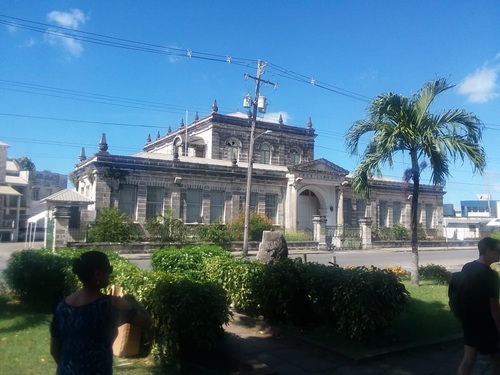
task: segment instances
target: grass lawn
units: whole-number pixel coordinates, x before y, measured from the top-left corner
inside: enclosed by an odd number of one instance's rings
[[[52,316],[48,314],[26,312],[20,304],[10,303],[8,299],[0,293],[0,375],[25,375],[56,374],[56,365],[49,353],[49,343],[50,339],[49,326]],[[202,373],[208,375],[215,375],[239,373],[237,366],[226,358],[223,353],[215,353],[209,358],[202,358],[187,362],[183,362],[180,366],[164,367],[156,366],[150,358],[114,358],[114,374],[121,375],[193,375]]]
[[[56,374],[56,365],[49,353],[49,323],[51,319],[51,314],[29,313],[23,310],[22,306],[8,303],[7,298],[0,296],[0,359],[1,367],[0,374],[5,375],[25,375]],[[115,358],[115,374],[139,375],[154,374],[178,374],[177,370],[168,371],[164,369],[161,371],[146,358],[128,359]]]
[[[354,342],[330,333],[325,328],[301,333],[324,344],[356,356],[393,347],[409,345],[422,341],[442,338],[462,333],[460,323],[449,310],[447,293],[448,285],[438,285],[422,281],[420,287],[416,287],[405,281],[405,286],[412,296],[407,312],[401,316],[384,332],[369,340]]]

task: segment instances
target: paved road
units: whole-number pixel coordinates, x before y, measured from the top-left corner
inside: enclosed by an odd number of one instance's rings
[[[350,251],[336,252],[332,254],[312,254],[307,256],[307,262],[311,261],[325,264],[332,261],[333,256],[337,264],[343,267],[348,265],[361,266],[374,266],[383,268],[387,267],[400,266],[406,269],[410,268],[412,257],[411,249],[403,251],[396,249],[377,249],[379,250],[359,251]],[[452,271],[460,269],[466,263],[478,257],[478,250],[473,248],[453,249],[428,249],[422,248],[419,252],[419,265],[425,265],[431,263],[441,265]]]
[[[403,251],[396,249],[377,249],[379,250],[359,251],[346,251],[323,254],[307,254],[307,262],[316,262],[322,264],[329,264],[334,256],[336,263],[343,267],[348,265],[359,266],[363,265],[368,266],[372,265],[383,268],[387,267],[400,266],[406,269],[410,269],[412,255],[410,249]],[[459,270],[465,263],[478,258],[478,250],[474,248],[469,248],[449,249],[439,248],[427,249],[423,248],[419,253],[419,259],[420,265],[426,265],[431,263],[441,265],[452,271]],[[145,254],[131,254],[125,256],[143,269],[151,269],[150,260],[149,256]],[[303,257],[303,255],[291,254],[290,257]]]
[[[332,257],[335,257],[336,263],[342,266],[352,265],[357,266],[363,265],[368,266],[372,265],[383,268],[385,267],[400,266],[406,269],[410,268],[411,261],[412,257],[410,249],[403,250],[399,249],[377,249],[379,250],[356,251],[338,251],[333,253],[321,254],[307,254],[307,261],[325,264],[332,261]],[[467,262],[477,258],[479,252],[474,248],[454,248],[450,249],[442,248],[421,248],[419,254],[420,265],[425,265],[430,263],[442,265],[452,271],[458,270]],[[8,259],[13,251],[20,250],[25,248],[25,243],[0,243],[0,273],[5,267]],[[148,254],[131,254],[125,256],[130,259],[142,269],[151,269],[150,258]],[[34,247],[39,248],[43,247],[43,242],[35,242]],[[291,254],[291,257],[304,256]]]

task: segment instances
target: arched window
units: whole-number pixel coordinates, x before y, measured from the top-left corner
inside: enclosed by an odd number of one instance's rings
[[[260,163],[265,164],[270,164],[271,154],[271,148],[269,144],[267,143],[263,143],[260,147]]]
[[[236,139],[231,138],[227,142],[227,155],[229,160],[238,160],[239,156],[240,142]]]
[[[298,150],[296,149],[291,149],[290,154],[291,165],[295,165],[300,164],[300,154]]]
[[[178,155],[183,155],[182,139],[180,137],[176,137],[173,143],[173,150],[172,148],[173,153],[174,155],[177,151]]]

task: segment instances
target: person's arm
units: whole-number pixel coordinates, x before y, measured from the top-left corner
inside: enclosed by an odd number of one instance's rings
[[[138,326],[144,329],[148,327],[151,323],[151,318],[149,314],[143,306],[131,295],[126,295],[123,297],[113,297],[113,304],[115,308],[119,310],[124,311],[135,309],[136,313],[129,322],[134,325]]]
[[[56,363],[57,364],[58,364],[59,352],[60,346],[60,342],[58,338],[52,337],[51,336],[50,345],[50,353]]]
[[[500,292],[500,279],[496,271],[491,271],[490,275],[489,290],[489,297],[490,312],[496,326],[498,332],[500,333],[500,304],[499,300]]]
[[[148,328],[151,324],[151,319],[150,315],[147,311],[136,299],[133,295],[126,295],[123,297],[131,306],[131,307],[137,310],[137,313],[131,321],[131,324],[138,326],[142,328]]]
[[[490,311],[498,332],[500,332],[500,304],[498,298],[490,298]]]

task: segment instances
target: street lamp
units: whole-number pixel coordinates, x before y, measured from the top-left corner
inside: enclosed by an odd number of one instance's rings
[[[252,112],[248,112],[251,117],[251,123],[250,138],[248,158],[247,181],[245,201],[245,210],[244,233],[242,256],[248,256],[248,249],[249,235],[248,231],[250,215],[250,208],[251,186],[252,181],[253,159],[255,132],[257,112],[265,113],[267,109],[267,101],[265,97],[259,95],[261,82],[265,82],[267,84],[273,84],[276,88],[276,84],[268,81],[262,81],[261,78],[265,64],[258,60],[257,74],[256,78],[245,73],[245,78],[250,77],[256,81],[255,96],[253,101],[249,93],[245,96],[243,104],[244,108],[252,108]]]

